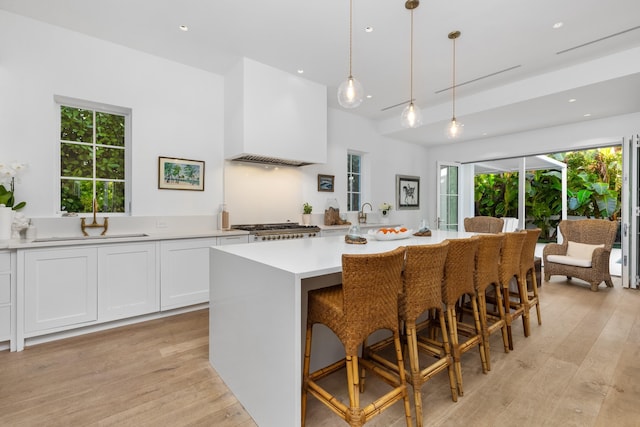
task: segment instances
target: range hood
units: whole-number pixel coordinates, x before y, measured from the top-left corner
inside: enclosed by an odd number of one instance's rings
[[[254,163],[271,165],[276,166],[289,166],[296,167],[305,166],[313,163],[293,160],[282,159],[278,158],[269,157],[253,155],[244,155],[230,160],[234,161]]]
[[[317,163],[327,163],[327,104],[326,87],[316,83],[248,59],[243,57],[225,76],[225,134],[224,155],[227,160],[283,166],[302,166]]]

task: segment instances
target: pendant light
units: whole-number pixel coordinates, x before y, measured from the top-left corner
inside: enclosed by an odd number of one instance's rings
[[[339,104],[343,107],[350,109],[358,107],[362,103],[364,96],[364,91],[361,83],[354,78],[352,74],[352,18],[353,0],[350,0],[349,23],[349,75],[347,79],[339,85],[337,96]]]
[[[453,62],[452,71],[453,75],[452,82],[452,118],[447,128],[447,135],[449,139],[454,139],[462,135],[464,125],[457,120],[455,115],[456,87],[456,39],[460,37],[461,33],[460,31],[453,31],[448,34],[448,38],[453,41]]]
[[[411,24],[410,47],[410,99],[409,104],[403,111],[401,117],[401,123],[403,127],[414,128],[420,126],[422,122],[421,111],[414,103],[413,92],[413,12],[419,5],[419,0],[406,0],[405,5],[406,9],[410,10],[411,14]]]

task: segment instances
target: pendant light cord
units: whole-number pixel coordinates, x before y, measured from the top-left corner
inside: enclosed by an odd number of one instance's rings
[[[352,77],[352,18],[353,0],[350,0],[350,10],[349,15],[350,19],[349,26],[349,79],[353,78]]]
[[[456,40],[457,37],[453,39],[453,83],[452,90],[453,100],[452,104],[453,108],[452,112],[453,120],[455,120],[455,113],[456,91]]]
[[[414,103],[413,102],[413,9],[411,9],[411,21],[410,48],[410,104]]]

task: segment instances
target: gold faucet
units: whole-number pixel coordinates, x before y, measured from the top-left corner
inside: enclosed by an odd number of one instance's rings
[[[81,229],[84,236],[89,236],[85,229],[88,228],[102,228],[104,229],[101,235],[105,235],[107,231],[108,227],[108,217],[104,218],[103,224],[98,224],[96,220],[97,206],[97,201],[94,197],[93,202],[93,222],[90,224],[86,224],[85,217],[81,218]]]
[[[370,208],[370,211],[373,211],[372,205],[369,203],[367,202],[363,204],[360,211],[358,215],[358,222],[361,223],[366,223],[367,219],[367,215],[368,214],[364,213],[364,208],[367,204]]]

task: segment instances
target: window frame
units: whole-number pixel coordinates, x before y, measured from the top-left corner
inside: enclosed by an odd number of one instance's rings
[[[363,180],[364,176],[363,171],[363,165],[364,157],[363,153],[358,152],[354,151],[347,151],[347,169],[346,173],[347,183],[347,193],[346,191],[347,199],[347,212],[358,212],[362,203],[363,199]],[[356,173],[359,177],[358,181],[359,185],[358,191],[352,191],[350,187],[351,180],[350,177],[354,174],[351,167],[352,163],[352,156],[357,156],[359,159],[360,170]],[[359,194],[359,201],[358,206],[355,206],[355,211],[351,205],[352,194]]]
[[[57,147],[56,165],[57,175],[56,194],[54,212],[60,213],[61,205],[60,201],[61,195],[61,181],[63,177],[62,173],[61,156],[62,145],[61,132],[61,106],[85,109],[95,112],[101,112],[111,114],[115,114],[124,116],[125,125],[124,142],[124,153],[125,157],[124,162],[125,171],[124,176],[124,212],[98,212],[97,216],[108,216],[112,217],[125,216],[131,216],[132,172],[132,140],[131,135],[132,109],[128,108],[74,98],[58,95],[54,95],[54,100],[56,104],[57,122],[57,135],[56,139]],[[88,216],[93,215],[92,212],[77,212],[81,216]],[[92,179],[95,180],[95,165]]]

